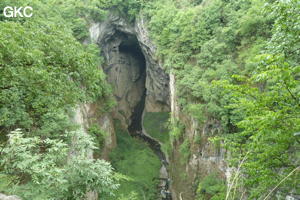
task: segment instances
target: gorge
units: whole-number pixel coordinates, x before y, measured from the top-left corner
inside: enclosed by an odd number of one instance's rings
[[[161,174],[162,178],[171,179],[171,188],[173,199],[183,198],[188,200],[194,198],[194,187],[185,187],[185,185],[193,185],[198,178],[213,173],[219,173],[222,178],[229,177],[230,173],[227,169],[224,160],[225,155],[224,151],[212,145],[208,145],[205,141],[210,133],[216,131],[217,124],[214,122],[213,126],[208,124],[201,128],[196,120],[182,113],[177,101],[178,97],[176,93],[174,75],[168,74],[163,70],[160,62],[156,57],[156,48],[151,40],[143,17],[138,18],[134,24],[128,22],[123,18],[117,15],[111,14],[106,20],[100,23],[94,23],[91,25],[90,32],[91,41],[99,45],[105,59],[104,71],[107,75],[107,80],[113,87],[113,93],[117,102],[117,106],[112,113],[112,118],[120,120],[123,128],[128,130],[131,135],[147,142],[159,158],[162,164]],[[180,141],[173,143],[174,146],[173,151],[170,155],[170,161],[167,160],[167,156],[161,151],[161,145],[157,140],[146,134],[142,124],[144,114],[148,112],[158,113],[171,111],[173,119],[179,119],[185,124],[185,137]],[[183,163],[181,153],[179,152],[180,146],[185,140],[193,141],[197,135],[201,135],[203,144],[192,150],[193,155],[190,163]],[[201,167],[205,164],[205,168]]]
[[[299,0],[97,0],[1,0],[0,7],[0,199],[45,200],[246,200],[298,200],[300,196],[299,133],[300,127],[299,108],[300,82],[299,35],[300,7]],[[35,11],[31,18],[8,18],[1,14],[6,5],[18,8],[29,6]]]
[[[116,108],[113,112],[113,118],[121,121],[123,128],[127,129],[131,136],[146,142],[161,161],[160,179],[169,179],[167,168],[168,162],[166,156],[162,151],[160,142],[146,134],[143,125],[143,117],[145,112],[165,112],[170,111],[169,86],[169,78],[155,58],[155,49],[149,38],[142,20],[133,25],[129,23],[124,19],[119,16],[110,15],[106,21],[93,24],[90,29],[91,40],[99,45],[102,50],[105,60],[104,70],[107,75],[107,80],[113,87],[113,93],[117,102]],[[161,181],[160,185],[164,185],[166,181]],[[161,189],[157,190],[159,194]]]

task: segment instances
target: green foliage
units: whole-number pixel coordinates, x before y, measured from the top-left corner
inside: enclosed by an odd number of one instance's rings
[[[252,0],[225,1],[221,0],[203,1],[200,5],[188,4],[188,0],[179,2],[174,0],[163,1],[157,0],[145,12],[150,19],[149,25],[151,34],[158,47],[158,56],[162,59],[167,70],[176,76],[177,94],[180,98],[178,102],[185,113],[198,120],[203,125],[211,121],[220,122],[223,134],[227,133],[225,141],[233,156],[231,165],[236,166],[244,156],[248,155],[242,170],[244,175],[240,183],[249,193],[249,199],[256,199],[261,197],[271,189],[300,163],[295,152],[297,151],[294,133],[299,131],[299,47],[299,21],[300,5],[298,0],[282,1],[264,0],[266,1]],[[299,190],[295,183],[300,173],[285,180],[280,186],[279,191],[285,194],[294,189]],[[182,131],[179,127],[180,122],[173,120],[170,128],[172,137],[179,138]]]
[[[133,197],[131,198],[142,199],[145,197],[147,199],[156,199],[157,188],[156,187],[157,183],[152,179],[158,177],[161,164],[160,165],[160,161],[150,148],[143,142],[129,136],[128,132],[121,129],[119,121],[115,125],[116,129],[118,147],[114,149],[110,156],[113,165],[117,171],[125,175],[131,179],[128,181],[122,181],[120,187],[116,193],[116,197],[111,199],[130,199],[128,195]]]
[[[98,157],[100,157],[105,140],[108,134],[104,131],[101,128],[98,124],[94,123],[90,125],[88,129],[88,134],[90,135],[94,138],[96,149],[94,151],[94,155]]]
[[[112,10],[126,17],[132,22],[141,9],[149,19],[149,29],[158,49],[158,56],[163,62],[167,70],[176,76],[178,101],[182,110],[203,125],[208,122],[213,121],[220,124],[224,135],[214,140],[222,140],[231,152],[231,166],[237,166],[244,157],[241,179],[238,186],[247,190],[250,199],[261,198],[299,164],[299,154],[296,153],[298,144],[295,133],[299,132],[299,111],[300,42],[299,35],[300,5],[298,0],[275,1],[271,0],[213,0],[209,1],[189,0],[157,0],[153,1],[133,0],[128,1],[114,0],[27,0],[21,1],[5,0],[0,2],[0,8],[12,4],[16,6],[30,5],[35,9],[34,17],[29,19],[24,18],[6,19],[0,14],[0,118],[1,142],[5,145],[1,169],[5,171],[0,187],[4,191],[15,191],[26,199],[82,198],[88,190],[97,190],[101,193],[108,193],[117,187],[112,181],[112,170],[106,162],[83,159],[86,152],[73,156],[77,160],[64,161],[70,150],[66,142],[65,131],[75,129],[69,121],[69,110],[79,103],[92,102],[98,99],[103,107],[100,112],[107,112],[114,104],[109,95],[111,90],[106,83],[104,74],[99,68],[99,53],[94,46],[85,46],[77,41],[85,41],[88,34],[87,27],[91,18],[98,21],[104,18],[107,9]],[[122,133],[117,135],[119,146],[112,155],[113,162],[117,169],[131,178],[129,182],[123,182],[116,198],[123,199],[142,199],[144,195],[149,199],[155,199],[155,190],[152,178],[158,176],[159,160],[144,144]],[[224,199],[222,183],[209,176],[199,184],[199,188],[205,188],[205,195],[198,191],[199,198]],[[284,179],[277,190],[284,194],[300,190],[297,184],[299,173]],[[181,139],[186,127],[177,119],[170,119],[170,140]],[[162,136],[150,120],[146,120],[145,126],[151,134],[163,141],[169,140],[166,135]],[[92,125],[89,131],[96,137],[100,146],[104,135],[98,127]],[[189,156],[190,142],[186,139],[179,149],[186,160]],[[17,128],[22,128],[24,135],[15,132],[7,142],[5,135]],[[80,149],[95,145],[83,138]],[[9,145],[12,140],[16,146]],[[45,189],[45,183],[51,186]],[[110,187],[103,187],[106,183]],[[102,191],[106,188],[110,191]]]
[[[0,186],[0,192],[2,193],[8,190],[13,186],[15,178],[12,175],[0,174],[0,181],[1,179]]]
[[[180,138],[184,132],[185,128],[184,124],[182,124],[179,120],[174,118],[170,118],[169,120],[169,124],[170,134],[172,140],[176,140]]]
[[[98,47],[91,45],[84,45],[79,42],[87,38],[88,23],[91,18],[99,20],[104,16],[104,11],[98,8],[97,1],[51,0],[32,0],[17,1],[5,0],[0,2],[1,9],[8,5],[19,6],[32,6],[34,11],[33,18],[4,18],[1,11],[0,20],[0,109],[1,142],[5,148],[1,157],[1,173],[6,173],[7,178],[14,187],[1,186],[7,191],[18,194],[26,199],[82,199],[86,192],[93,190],[102,193],[108,193],[117,188],[110,165],[104,161],[87,159],[86,153],[81,153],[66,160],[71,150],[68,146],[66,131],[75,130],[75,125],[70,122],[71,112],[75,106],[81,103],[92,102],[101,99],[101,103],[107,107],[112,104],[109,98],[111,90],[105,81],[105,75],[99,67],[103,60],[99,57]],[[75,149],[80,152],[87,148],[95,148],[91,138],[77,135],[82,140]],[[12,130],[20,127],[24,135],[18,132],[11,133],[8,141],[5,136]]]
[[[143,121],[145,129],[149,135],[163,143],[168,143],[169,141],[169,137],[168,130],[166,126],[169,116],[169,113],[165,112],[149,112],[145,113]]]
[[[75,38],[81,41],[87,38],[88,34],[88,29],[89,23],[91,19],[99,21],[103,19],[106,15],[106,12],[102,9],[100,9],[101,3],[97,0],[58,0],[24,0],[20,1],[10,0],[4,0],[0,2],[0,9],[2,9],[8,5],[11,5],[19,7],[22,6],[31,6],[33,9],[33,16],[30,18],[5,18],[2,11],[0,14],[0,21],[10,21],[27,22],[31,21],[40,20],[47,24],[54,24],[64,26],[69,28],[72,32]]]
[[[167,125],[168,125],[169,113],[167,112],[146,112],[144,116],[143,123],[145,129],[149,135],[158,140],[162,144],[161,147],[162,151],[166,154],[169,154],[171,150],[171,144],[169,132]]]
[[[138,199],[138,194],[134,192],[132,192],[128,195],[124,195],[122,194],[120,198],[117,199],[119,200],[138,200],[139,198]]]
[[[158,47],[159,55],[164,61],[164,66],[176,76],[177,91],[180,98],[179,102],[183,107],[186,112],[203,123],[208,120],[215,119],[221,121],[222,127],[226,132],[231,123],[229,120],[230,110],[226,108],[230,100],[230,95],[225,93],[219,87],[214,87],[211,83],[216,80],[227,80],[232,81],[231,75],[238,70],[242,72],[245,67],[245,60],[249,58],[246,56],[238,56],[245,51],[238,51],[251,48],[257,39],[270,37],[270,29],[272,18],[261,12],[262,5],[261,1],[251,1],[247,0],[233,1],[226,1],[216,0],[203,3],[198,6],[178,5],[179,3],[171,0],[166,2],[158,1],[153,3],[146,13],[152,18],[149,23],[151,33]],[[257,53],[262,47],[257,45],[253,54]],[[246,31],[255,27],[256,32],[251,33]],[[251,23],[247,18],[251,18]]]
[[[106,10],[105,12],[102,8],[101,10],[102,3],[98,0],[69,0],[65,1],[57,0],[51,0],[52,7],[53,6],[55,6],[57,10],[59,10],[61,17],[67,22],[73,33],[73,34],[78,40],[83,41],[88,37],[88,29],[91,19],[95,21],[100,21],[104,19],[106,15]]]
[[[197,135],[196,133],[194,140],[193,140],[195,144],[200,145],[202,140],[201,135],[199,132]]]
[[[225,195],[226,187],[224,180],[218,178],[216,174],[211,174],[207,176],[199,183],[197,191],[197,200],[204,200],[208,199],[213,200],[223,200],[225,199]]]
[[[284,179],[289,173],[299,165],[299,160],[296,153],[298,144],[295,140],[294,132],[299,131],[300,127],[299,114],[300,114],[299,99],[300,92],[299,71],[299,59],[293,55],[289,56],[291,52],[295,50],[295,46],[291,44],[283,48],[277,47],[278,42],[283,44],[289,36],[294,34],[295,32],[291,26],[290,33],[285,28],[287,23],[291,23],[290,19],[299,15],[300,5],[293,1],[279,3],[268,5],[279,12],[276,13],[277,18],[274,25],[272,38],[267,45],[267,49],[264,54],[260,54],[253,60],[255,68],[249,78],[244,76],[234,76],[238,84],[221,83],[226,90],[232,94],[232,102],[229,107],[232,109],[233,117],[238,115],[233,122],[240,129],[236,133],[225,137],[226,146],[231,150],[233,157],[232,164],[237,165],[241,159],[245,159],[242,167],[243,173],[239,186],[246,188],[251,199],[260,198],[266,196],[269,190],[275,187],[277,183]],[[296,174],[282,182],[278,189],[284,194],[290,192],[292,188],[299,191],[299,187],[296,183],[299,178],[299,173]],[[295,44],[299,43],[299,38],[292,38]],[[291,17],[285,18],[286,12]],[[274,192],[271,196],[275,196]]]
[[[288,173],[299,164],[299,160],[295,161],[294,149],[298,145],[293,134],[300,129],[299,124],[299,101],[296,97],[299,92],[299,80],[295,79],[299,71],[299,66],[292,66],[282,56],[263,55],[258,58],[262,61],[257,71],[242,87],[239,85],[233,86],[229,86],[230,90],[235,96],[235,100],[231,106],[237,114],[243,118],[235,124],[242,130],[234,135],[227,136],[225,142],[238,159],[242,151],[242,157],[247,153],[247,158],[243,167],[247,176],[244,184],[251,189],[251,198],[259,197],[272,187],[273,187]],[[297,180],[297,174],[295,177],[287,180],[282,186],[284,191],[284,186],[289,187],[294,184],[292,180]],[[261,85],[261,89],[257,88],[253,88],[253,85]],[[283,172],[278,174],[279,169]]]
[[[299,14],[300,6],[298,0],[281,1],[277,1],[273,2],[268,0],[267,10],[276,20],[274,25],[272,38],[269,44],[268,48],[271,52],[276,53],[283,53],[288,58],[294,60],[299,63],[300,62],[299,55],[298,57],[299,51],[300,41],[298,37],[300,33],[299,24],[300,15]]]
[[[127,1],[119,0],[99,0],[99,4],[101,8],[109,9],[114,11],[118,14],[126,18],[131,22],[133,22],[139,12],[146,3],[148,1],[144,0],[125,0]]]
[[[1,85],[0,98],[0,123],[2,135],[16,128],[20,128],[33,134],[43,135],[47,136],[61,133],[65,130],[70,128],[69,118],[66,111],[80,102],[95,101],[96,99],[106,97],[111,92],[105,81],[104,73],[99,68],[100,60],[95,46],[84,46],[77,41],[73,36],[70,28],[60,22],[59,14],[56,18],[46,19],[40,15],[49,9],[51,15],[50,2],[44,6],[42,10],[35,14],[36,17],[21,23],[18,21],[6,21],[0,22],[1,29],[0,32],[0,81]],[[36,0],[36,4],[42,6]]]
[[[191,154],[190,145],[191,145],[189,140],[187,137],[181,145],[180,144],[179,150],[182,156],[182,161],[183,163],[187,162]]]
[[[42,139],[39,137],[25,137],[18,129],[9,134],[9,140],[2,152],[0,164],[4,174],[14,177],[14,183],[12,188],[6,188],[6,191],[13,192],[26,199],[82,199],[90,191],[96,191],[100,194],[107,194],[111,195],[113,191],[117,189],[118,185],[114,177],[112,167],[106,161],[89,159],[87,157],[87,151],[95,148],[92,138],[80,132],[71,132],[69,137],[76,138],[76,146],[73,148],[62,140],[54,139]],[[22,182],[22,186],[17,184]],[[67,156],[68,160],[66,161]]]

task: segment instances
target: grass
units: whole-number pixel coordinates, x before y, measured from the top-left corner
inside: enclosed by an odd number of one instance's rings
[[[113,150],[110,156],[113,165],[117,172],[121,173],[126,176],[130,178],[130,181],[125,181],[121,182],[121,186],[116,193],[116,197],[111,198],[114,200],[117,199],[131,199],[132,194],[135,194],[136,199],[153,199],[157,199],[156,195],[157,195],[156,183],[152,179],[159,176],[160,164],[161,166],[159,159],[145,143],[129,136],[128,132],[120,128],[120,123],[116,121],[115,125],[117,137],[117,148]]]
[[[154,138],[165,144],[169,142],[169,131],[166,126],[169,116],[169,113],[167,112],[146,112],[144,118],[143,123],[146,130],[148,134],[152,136]]]

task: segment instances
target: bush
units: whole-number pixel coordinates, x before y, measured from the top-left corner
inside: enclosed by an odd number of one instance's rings
[[[199,183],[197,191],[197,200],[208,200],[206,199],[215,200],[223,200],[225,199],[225,195],[226,189],[225,181],[218,178],[216,174],[211,174],[207,176]]]
[[[14,181],[11,188],[6,188],[6,192],[14,192],[25,199],[34,199],[38,200],[45,199],[83,199],[88,192],[95,191],[101,194],[106,194],[111,195],[118,187],[111,165],[105,161],[101,160],[87,159],[87,152],[95,148],[92,138],[78,131],[69,133],[69,137],[76,138],[76,144],[70,147],[67,143],[57,139],[43,139],[39,137],[25,137],[19,129],[9,134],[9,140],[2,152],[0,164],[3,169],[2,173],[9,176],[13,177]],[[17,184],[22,182],[22,185]]]
[[[182,156],[182,159],[183,163],[186,163],[188,160],[191,154],[190,145],[191,145],[189,140],[187,137],[181,145],[180,144],[179,150]]]

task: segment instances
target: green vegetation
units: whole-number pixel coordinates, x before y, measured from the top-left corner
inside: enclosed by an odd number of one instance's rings
[[[161,149],[165,154],[169,154],[171,150],[171,144],[169,131],[168,126],[169,113],[167,112],[148,112],[144,114],[143,124],[145,129],[148,134],[160,142],[161,142]]]
[[[204,200],[208,199],[213,200],[224,200],[226,196],[225,197],[226,187],[225,182],[221,179],[215,174],[211,174],[207,176],[199,183],[197,191],[197,200]]]
[[[183,135],[185,128],[184,124],[179,121],[179,120],[174,118],[170,118],[169,121],[169,125],[171,140],[174,141],[172,140],[177,140]]]
[[[20,130],[16,130],[9,134],[9,139],[7,145],[3,148],[0,162],[2,170],[1,178],[5,180],[1,185],[0,191],[19,195],[25,200],[73,199],[83,199],[88,191],[96,191],[101,195],[110,194],[118,187],[112,168],[106,161],[89,159],[86,157],[89,150],[95,149],[92,137],[81,132],[70,132],[67,136],[71,142],[71,138],[76,137],[77,141],[76,148],[62,140],[54,139],[47,139],[43,140],[39,137],[24,137]],[[18,183],[24,183],[19,186]]]
[[[88,134],[92,136],[94,139],[96,148],[95,149],[93,153],[95,158],[99,158],[100,157],[102,152],[102,148],[104,144],[105,140],[108,135],[108,133],[107,133],[101,129],[101,128],[98,124],[94,123],[95,124],[91,124],[88,129]]]
[[[131,23],[132,22],[136,19],[135,18],[147,1],[148,0],[125,0],[127,1],[119,0],[99,0],[99,5],[103,8],[111,10],[121,16],[128,19]]]
[[[20,6],[31,5],[34,10],[34,16],[30,18],[4,18],[1,11],[0,18],[0,132],[1,136],[0,143],[0,156],[1,192],[16,194],[25,199],[35,200],[50,199],[83,199],[88,191],[96,191],[100,194],[110,195],[118,186],[112,167],[105,161],[88,159],[86,150],[96,149],[93,139],[88,136],[73,131],[78,128],[71,121],[73,110],[78,104],[101,100],[103,106],[109,110],[110,100],[110,88],[105,80],[105,76],[99,66],[102,62],[98,48],[92,45],[84,45],[80,42],[85,39],[87,35],[88,17],[103,17],[104,11],[98,9],[92,1],[76,1],[72,0],[64,1],[55,0],[45,1],[31,0],[18,1],[2,0],[0,4],[1,10],[7,5]],[[76,147],[72,147],[71,137],[79,139]]]
[[[51,4],[41,5],[36,1],[37,11],[34,18],[25,22],[11,21],[0,21],[1,28],[0,33],[0,75],[1,89],[0,102],[1,106],[0,113],[1,117],[0,124],[2,134],[6,134],[10,131],[16,128],[21,128],[33,135],[39,135],[48,136],[63,133],[70,125],[67,111],[80,102],[90,102],[110,95],[110,90],[105,81],[104,73],[98,67],[101,62],[98,55],[98,50],[93,46],[83,46],[74,38],[72,28],[63,23],[69,19],[59,18],[56,14],[51,12]],[[46,18],[42,15],[49,10],[50,18]],[[4,6],[10,2],[1,1]],[[53,22],[51,19],[53,13]]]
[[[144,122],[143,120],[144,126],[144,127],[149,135],[150,135],[154,138],[163,143],[168,143],[169,141],[169,133],[168,135],[169,130],[167,128],[167,124],[169,116],[169,113],[167,112],[146,112],[144,116]]]
[[[179,103],[185,113],[194,117],[203,125],[211,120],[218,121],[221,125],[222,130],[216,139],[222,140],[232,153],[231,165],[237,167],[243,159],[242,171],[235,189],[244,188],[250,199],[262,198],[294,169],[300,164],[295,152],[299,143],[295,141],[294,133],[299,132],[299,116],[300,112],[299,101],[300,90],[299,75],[299,57],[300,47],[299,33],[300,5],[298,0],[284,1],[271,1],[245,0],[231,1],[217,0],[197,2],[187,1],[162,1],[158,0],[149,3],[145,13],[150,19],[149,25],[152,36],[158,47],[158,56],[162,59],[167,70],[176,75]],[[288,177],[278,188],[282,194],[294,190],[299,194],[299,186],[295,185],[300,176],[296,171],[293,175]],[[180,139],[180,132],[175,118],[171,126],[171,133],[176,139]],[[231,200],[236,198],[230,195]]]
[[[156,187],[157,182],[152,179],[158,177],[161,164],[158,158],[153,152],[145,143],[130,136],[127,131],[122,130],[118,121],[115,125],[116,129],[117,138],[117,142],[118,146],[111,154],[110,158],[113,165],[117,171],[125,175],[129,178],[129,181],[122,181],[120,187],[116,193],[116,196],[111,199],[116,199],[116,197],[121,199],[131,199],[133,195],[137,199],[155,199],[158,191]]]
[[[189,139],[187,138],[186,137],[181,145],[180,144],[179,151],[181,155],[182,155],[181,160],[182,161],[185,163],[188,161],[191,153],[190,148],[190,144],[191,146]]]
[[[94,190],[109,199],[155,199],[157,190],[152,179],[158,176],[160,163],[154,153],[143,143],[131,137],[117,125],[118,146],[111,155],[113,166],[128,177],[122,178],[120,188],[116,193],[117,197],[106,197],[117,188],[116,180],[123,176],[114,174],[110,165],[106,161],[86,159],[87,150],[96,148],[99,155],[106,134],[96,125],[92,125],[88,131],[97,140],[95,145],[92,138],[73,131],[77,128],[70,120],[74,108],[79,104],[93,102],[100,104],[99,113],[108,112],[114,105],[111,95],[111,87],[106,83],[104,74],[99,66],[103,62],[97,46],[83,44],[88,35],[88,27],[91,21],[100,21],[105,18],[108,10],[120,14],[133,23],[139,12],[148,20],[147,24],[151,36],[158,49],[157,56],[168,72],[176,75],[176,88],[180,109],[188,116],[192,116],[203,127],[212,121],[219,125],[218,130],[210,139],[218,145],[222,145],[230,151],[229,165],[235,169],[235,179],[227,180],[232,183],[232,187],[227,189],[227,200],[238,199],[237,191],[245,191],[245,195],[250,199],[274,199],[277,194],[285,195],[291,192],[300,194],[299,152],[300,112],[300,27],[300,0],[125,0],[1,0],[0,5],[0,179],[0,191],[19,195],[25,199],[82,199],[88,191]],[[192,145],[203,145],[199,134],[193,142],[185,138],[185,124],[179,119],[170,119],[169,135],[162,123],[167,117],[167,113],[146,113],[144,125],[149,134],[164,143],[163,150],[167,152],[171,143],[177,142],[184,161],[188,162]],[[209,175],[200,182],[197,199],[224,199],[225,186],[215,175]],[[35,15],[31,18],[5,18],[2,14],[2,10],[7,5],[22,6],[31,5]],[[70,140],[75,136],[81,138],[82,145],[73,157],[66,159],[73,152]]]

